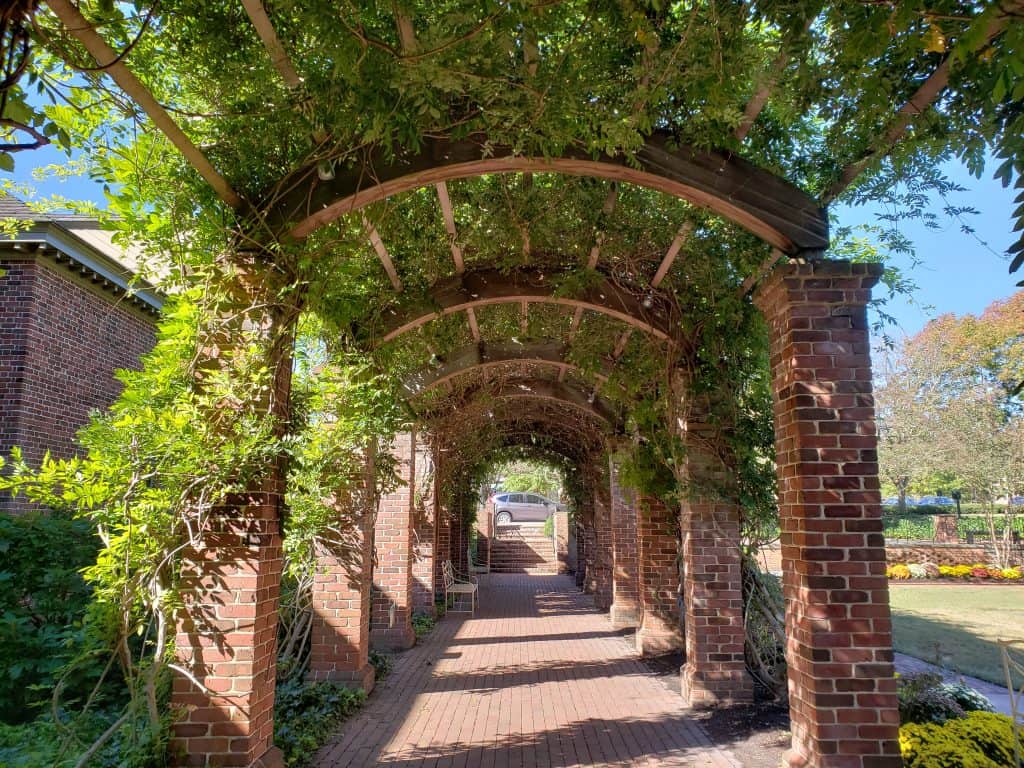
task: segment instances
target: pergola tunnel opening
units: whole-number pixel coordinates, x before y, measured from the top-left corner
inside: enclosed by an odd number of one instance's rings
[[[572,296],[594,295],[587,304],[539,313],[533,300],[550,289],[551,270],[464,274],[438,290],[435,313],[412,325],[395,309],[385,334],[356,330],[344,345],[361,345],[408,408],[386,440],[376,445],[348,446],[349,481],[331,500],[334,534],[311,542],[308,625],[302,625],[301,662],[309,679],[341,681],[369,692],[374,684],[371,650],[402,651],[415,644],[414,616],[434,616],[445,595],[446,563],[462,582],[484,577],[514,527],[498,524],[492,494],[480,494],[486,472],[498,460],[530,460],[557,467],[570,488],[571,509],[551,514],[551,569],[570,575],[619,630],[633,629],[639,656],[683,653],[682,700],[691,707],[727,706],[752,700],[743,579],[745,535],[744,463],[735,440],[738,415],[754,402],[749,381],[709,388],[702,354],[720,355],[712,334],[665,338],[646,330],[683,315],[684,289],[624,288],[621,273],[615,279],[635,323],[604,316],[598,303],[611,301],[610,289],[582,286]],[[786,655],[795,764],[898,763],[897,716],[877,479],[866,309],[878,268],[846,263],[789,261],[774,267],[750,297],[736,298],[739,315],[765,338],[771,376],[758,381],[773,404],[774,458],[782,539]],[[215,557],[196,554],[192,595],[176,651],[195,677],[177,679],[172,703],[188,713],[175,727],[177,749],[205,761],[213,732],[231,736],[225,758],[241,766],[274,761],[272,699],[279,615],[286,622],[285,644],[296,637],[295,613],[279,607],[281,520],[293,513],[281,471],[208,532]],[[475,306],[444,310],[451,283],[473,298]],[[282,352],[277,371],[282,393],[296,364]],[[205,639],[228,617],[236,628],[210,648]],[[451,324],[454,312],[468,315],[469,344]],[[696,297],[713,286],[686,283]],[[290,398],[278,397],[270,407],[284,408]],[[314,376],[331,364],[312,365]]]
[[[1023,183],[1020,48],[1024,0],[960,4],[842,3],[348,3],[330,14],[314,3],[57,0],[13,0],[3,12],[0,168],[50,142],[81,153],[71,164],[105,186],[119,243],[134,242],[167,298],[154,346],[140,370],[118,373],[125,394],[82,432],[83,456],[37,469],[12,461],[0,481],[72,497],[105,541],[93,577],[119,607],[110,666],[126,655],[131,702],[90,749],[108,748],[141,722],[181,765],[278,768],[285,758],[274,742],[275,685],[331,680],[370,693],[377,652],[416,654],[418,617],[435,618],[456,581],[465,595],[503,569],[546,570],[610,633],[633,634],[636,656],[680,654],[681,705],[700,709],[749,702],[760,684],[789,703],[792,767],[895,768],[901,764],[867,313],[887,250],[907,247],[900,219],[931,220],[923,201],[953,190],[939,165],[960,157],[977,174],[991,158],[1004,185]],[[556,470],[566,499],[543,521],[519,522],[487,484],[493,468],[514,462]],[[864,240],[830,226],[834,203],[886,202],[885,224]],[[751,561],[769,535],[781,539],[781,599]],[[14,271],[35,269],[54,244],[16,235]],[[95,293],[134,289],[81,266]],[[1024,266],[1024,238],[1006,251],[1011,273]],[[162,674],[171,678],[170,718],[157,694]]]

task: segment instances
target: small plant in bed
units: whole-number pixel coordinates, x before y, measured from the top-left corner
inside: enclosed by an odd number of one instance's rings
[[[374,667],[375,673],[375,679],[379,681],[385,678],[391,671],[393,667],[393,659],[391,655],[374,650],[369,651],[369,663]]]
[[[341,722],[360,707],[365,700],[365,693],[331,681],[305,682],[300,675],[278,682],[275,695],[275,743],[284,753],[286,765],[290,768],[303,768],[309,765],[315,753],[333,734]]]
[[[431,632],[436,625],[436,619],[426,614],[420,613],[415,613],[412,617],[412,624],[415,635],[417,639],[421,639]]]
[[[943,684],[941,675],[933,673],[920,673],[898,677],[897,688],[901,723],[932,723],[941,724],[954,719],[962,718],[967,712],[978,711],[990,712],[994,709],[988,698],[961,682]]]

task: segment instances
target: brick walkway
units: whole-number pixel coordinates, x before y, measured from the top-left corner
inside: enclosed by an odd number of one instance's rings
[[[317,768],[361,767],[374,765],[428,768],[555,768],[567,766],[675,766],[738,768],[739,763],[726,752],[714,747],[703,730],[689,718],[678,696],[639,662],[625,638],[610,629],[607,616],[595,610],[591,597],[580,593],[566,576],[491,575],[482,578],[481,606],[473,618],[449,614],[422,644],[396,658],[394,671],[374,691],[367,704],[319,754]]]

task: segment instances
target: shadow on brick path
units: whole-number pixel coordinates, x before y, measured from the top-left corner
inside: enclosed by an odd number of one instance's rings
[[[411,768],[559,768],[571,766],[691,766],[695,768],[736,768],[740,765],[730,753],[716,747],[667,685],[638,659],[623,634],[611,628],[606,615],[596,610],[590,596],[580,593],[567,576],[494,575],[482,577],[480,606],[475,616],[448,614],[422,644],[396,658],[394,670],[373,693],[367,703],[318,754],[317,768],[363,767],[375,765]]]

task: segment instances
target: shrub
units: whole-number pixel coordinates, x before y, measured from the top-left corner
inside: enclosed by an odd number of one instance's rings
[[[1007,716],[984,712],[972,712],[962,719],[952,720],[942,725],[930,723],[921,724],[911,723],[901,727],[899,739],[905,768],[1006,768],[1013,765],[1014,737],[1011,719]]]
[[[970,575],[976,578],[983,578],[981,579],[989,578],[989,569],[983,566],[975,566],[970,569]]]
[[[81,576],[80,570],[95,563],[99,542],[87,521],[72,520],[57,513],[47,515],[35,514],[18,517],[0,516],[0,671],[0,721],[15,724],[34,719],[39,707],[49,703],[50,692],[65,666],[83,648],[84,634],[82,624],[92,592]],[[97,670],[81,664],[64,681],[64,700],[69,701],[87,695],[95,681]]]
[[[939,578],[941,568],[933,563],[925,563],[921,566],[925,569],[926,574],[928,578]]]
[[[990,700],[984,695],[962,682],[962,681],[947,683],[940,686],[941,690],[948,695],[966,712],[980,711],[987,712],[993,712],[994,708]]]
[[[900,716],[901,723],[932,723],[941,724],[951,719],[963,717],[964,710],[951,695],[942,689],[942,679],[940,675],[931,673],[923,673],[900,677],[897,684]]]
[[[417,639],[424,637],[432,631],[436,624],[436,619],[426,614],[420,613],[414,613],[411,620],[414,633]]]
[[[952,566],[950,575],[956,578],[968,578],[972,573],[972,569],[970,566],[962,565]]]
[[[341,684],[329,681],[307,683],[297,677],[278,682],[275,697],[275,743],[284,753],[286,764],[291,768],[306,766],[319,748],[333,733],[341,721],[361,706],[365,699],[364,691],[347,688]]]
[[[926,569],[923,565],[917,564],[910,564],[908,567],[911,577],[915,579],[924,579],[929,577]]]
[[[1002,578],[1006,580],[1022,580],[1022,570],[1018,567],[1013,567],[1011,568],[1006,568],[1002,570]]]
[[[887,567],[887,576],[892,579],[901,580],[911,579],[911,572],[908,566],[901,564]]]
[[[374,667],[375,673],[375,680],[381,680],[387,676],[391,671],[393,667],[393,659],[391,655],[374,650],[369,651],[369,663]]]

